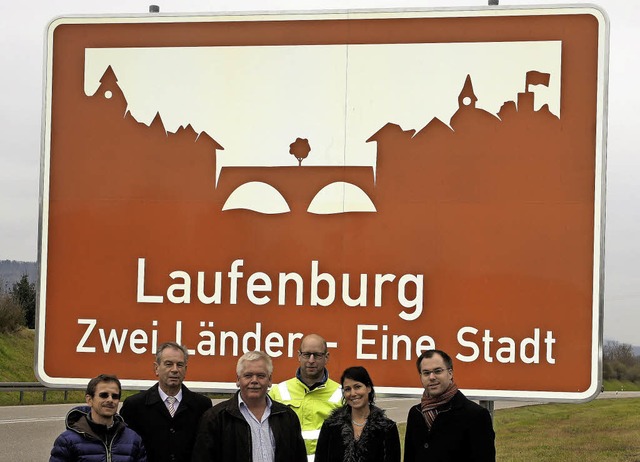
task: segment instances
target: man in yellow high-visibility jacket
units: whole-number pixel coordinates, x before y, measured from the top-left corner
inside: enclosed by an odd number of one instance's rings
[[[297,414],[300,420],[303,438],[305,442],[309,462],[313,461],[318,437],[324,420],[330,415],[332,410],[342,405],[342,391],[340,385],[328,377],[328,372],[325,366],[329,358],[329,354],[326,341],[320,336],[316,334],[311,334],[303,337],[298,355],[300,366],[297,371],[295,377],[280,383],[272,387],[269,393],[272,399],[287,405]]]

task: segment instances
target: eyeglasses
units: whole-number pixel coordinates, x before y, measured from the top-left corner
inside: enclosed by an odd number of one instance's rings
[[[424,377],[428,377],[432,374],[438,376],[442,374],[446,371],[452,370],[450,369],[452,368],[435,368],[437,369],[429,370],[423,370],[420,374]]]
[[[305,352],[299,351],[300,356],[306,360],[310,359],[311,356],[314,356],[315,359],[320,360],[325,358],[328,354],[328,352]]]
[[[121,394],[119,393],[115,393],[101,392],[97,395],[102,399],[106,399],[109,398],[110,395],[113,400],[119,400],[121,396]]]

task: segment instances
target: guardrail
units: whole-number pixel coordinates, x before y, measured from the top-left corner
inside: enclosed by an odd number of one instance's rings
[[[0,392],[19,392],[19,400],[20,404],[23,404],[24,394],[26,392],[42,392],[42,401],[46,403],[47,392],[52,391],[64,391],[64,401],[67,401],[69,392],[79,390],[81,389],[68,389],[50,388],[45,386],[38,382],[0,382]]]

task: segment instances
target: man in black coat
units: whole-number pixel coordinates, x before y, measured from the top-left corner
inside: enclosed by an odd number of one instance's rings
[[[453,380],[453,366],[451,358],[442,350],[430,350],[422,353],[417,361],[418,372],[425,391],[420,404],[412,407],[408,414],[405,439],[405,451],[404,462],[455,462],[460,461],[495,462],[495,435],[488,410],[469,400],[458,389]]]
[[[120,413],[129,427],[141,436],[146,449],[149,462],[190,462],[199,421],[203,413],[213,406],[211,400],[203,395],[190,391],[183,383],[186,373],[188,357],[188,352],[185,347],[173,342],[168,342],[160,345],[157,351],[154,366],[158,382],[149,389],[126,399]]]
[[[270,357],[263,352],[253,351],[245,354],[239,359],[236,369],[238,392],[231,398],[218,404],[203,415],[200,425],[194,449],[192,462],[254,462],[258,461],[277,462],[306,462],[307,458],[305,445],[301,432],[300,422],[295,412],[285,405],[271,400],[266,394],[271,385],[273,366]]]

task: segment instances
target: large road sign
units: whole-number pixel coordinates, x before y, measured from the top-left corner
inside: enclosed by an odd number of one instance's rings
[[[330,371],[335,376],[354,363],[367,366],[381,392],[415,394],[421,391],[415,364],[417,353],[428,348],[442,348],[454,356],[456,381],[471,397],[582,400],[596,396],[600,383],[607,25],[605,14],[592,6],[566,8],[391,11],[205,16],[80,17],[55,19],[49,27],[42,182],[41,269],[36,370],[40,380],[53,386],[76,385],[101,372],[114,372],[130,387],[147,387],[154,379],[151,364],[158,343],[175,339],[192,349],[188,377],[193,387],[210,390],[235,390],[235,362],[244,351],[261,348],[275,359],[275,381],[293,375],[300,336],[316,331],[331,343]]]

